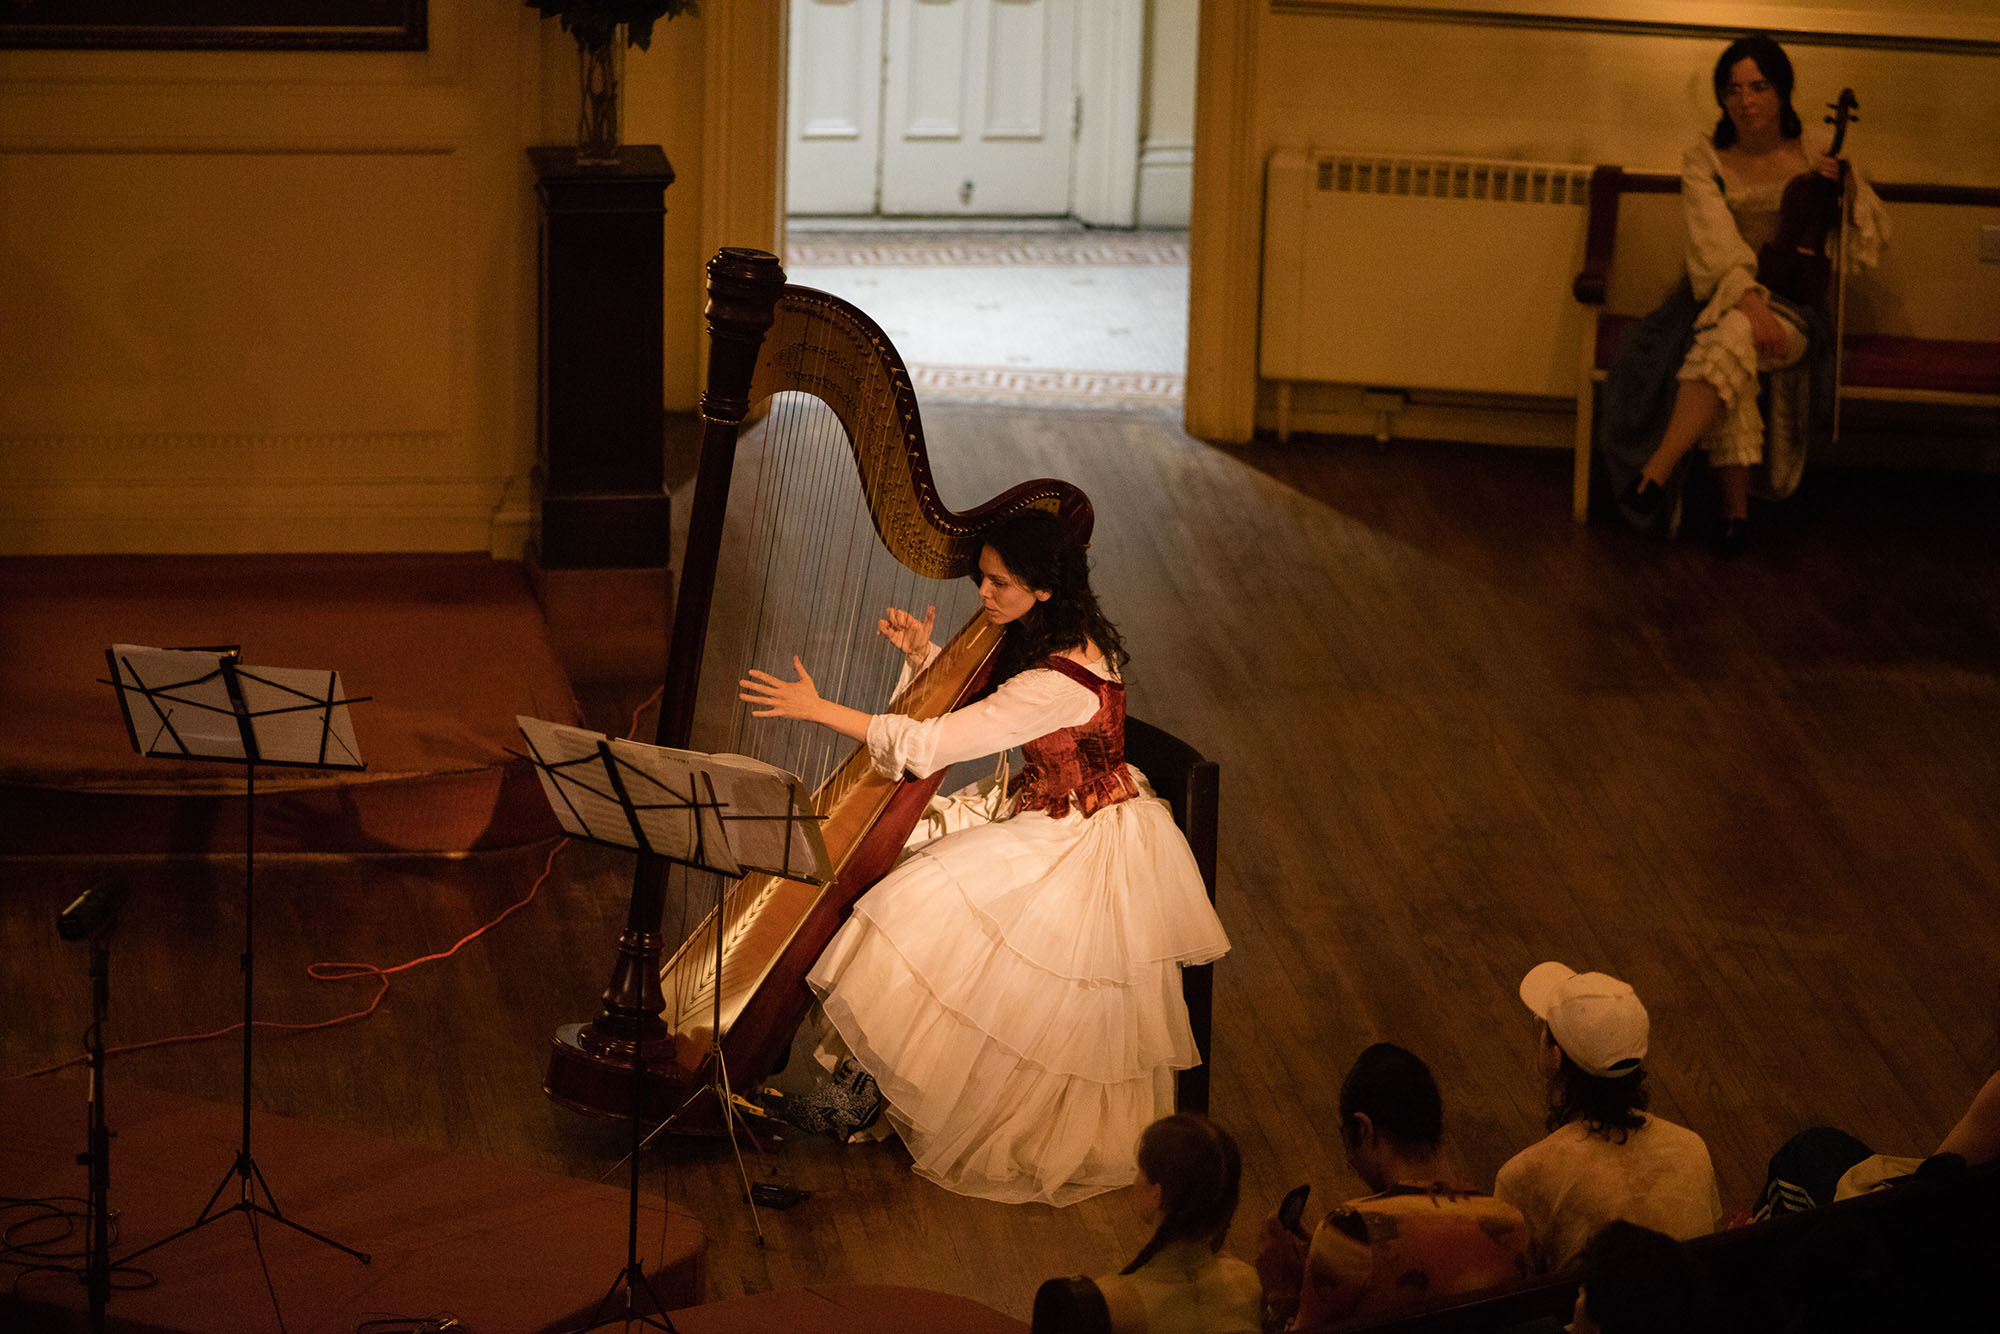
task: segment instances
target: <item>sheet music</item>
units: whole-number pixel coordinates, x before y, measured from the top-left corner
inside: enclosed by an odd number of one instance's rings
[[[238,666],[236,673],[253,729],[259,759],[267,762],[358,769],[363,767],[338,672],[315,669],[293,669]]]
[[[711,781],[734,858],[746,868],[820,884],[830,875],[817,819],[802,781],[796,776],[760,760],[740,755],[699,753],[613,739],[612,754],[658,781],[689,769],[706,773]]]
[[[749,757],[712,755],[647,745],[544,720],[517,716],[517,723],[532,750],[543,789],[565,830],[575,836],[654,852],[670,859],[734,874],[750,869],[817,883],[827,878],[826,853],[808,795],[798,777]]]
[[[363,769],[347,703],[337,672],[327,670],[248,667],[229,660],[234,651],[165,649],[119,644],[108,650],[115,682],[139,752],[152,757],[204,759],[274,764],[347,769]],[[228,686],[233,671],[242,697],[241,711]],[[246,750],[242,724],[248,719],[252,749]]]
[[[152,757],[246,760],[246,753],[236,711],[220,668],[220,653],[173,650],[118,644],[109,650],[116,683],[140,753]]]
[[[604,768],[599,743],[606,739],[600,733],[517,715],[517,725],[527,740],[544,793],[565,832],[573,836],[635,848],[640,846],[623,805]]]

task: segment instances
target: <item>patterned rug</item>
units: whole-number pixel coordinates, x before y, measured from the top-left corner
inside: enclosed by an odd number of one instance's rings
[[[1050,407],[1180,410],[1186,352],[1187,244],[1185,232],[886,230],[795,226],[788,237],[788,272],[793,282],[839,294],[876,319],[905,358],[922,402],[963,402]]]

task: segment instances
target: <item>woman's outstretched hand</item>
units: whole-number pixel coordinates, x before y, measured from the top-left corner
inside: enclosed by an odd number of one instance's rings
[[[921,620],[898,607],[887,607],[883,618],[878,621],[878,633],[902,651],[913,667],[920,666],[922,657],[930,648],[937,608],[932,604]]]
[[[766,707],[752,709],[754,717],[795,718],[816,722],[823,701],[799,657],[795,655],[793,662],[799,678],[795,681],[786,681],[760,669],[748,668],[749,678],[739,681],[741,700]]]

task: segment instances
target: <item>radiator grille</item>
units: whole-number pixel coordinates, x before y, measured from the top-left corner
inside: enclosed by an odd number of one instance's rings
[[[1274,152],[1267,169],[1259,371],[1265,379],[1513,395],[1562,396],[1571,393],[1581,318],[1569,286],[1581,263],[1590,167],[1577,165],[1291,149]]]
[[[1442,159],[1389,159],[1321,156],[1315,164],[1317,188],[1322,191],[1463,200],[1583,205],[1587,200],[1589,169],[1580,167]]]

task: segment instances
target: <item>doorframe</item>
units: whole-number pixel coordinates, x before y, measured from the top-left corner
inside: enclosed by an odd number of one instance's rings
[[[788,4],[719,4],[704,8],[704,80],[702,226],[704,255],[724,244],[769,244],[753,237],[782,243],[788,88]],[[1077,0],[1076,84],[1081,98],[1081,130],[1074,144],[1071,190],[1071,213],[1089,225],[1127,227],[1136,226],[1141,97],[1147,0]]]
[[[1234,0],[1200,0],[1196,90],[1194,183],[1190,224],[1188,358],[1182,424],[1189,435],[1216,443],[1245,444],[1254,436],[1258,383],[1256,375],[1261,287],[1263,161],[1257,112],[1261,28],[1258,15]]]
[[[1074,145],[1071,212],[1088,225],[1128,228],[1136,226],[1146,17],[1146,0],[1077,0],[1077,38],[1075,76],[1081,111],[1081,130]]]

